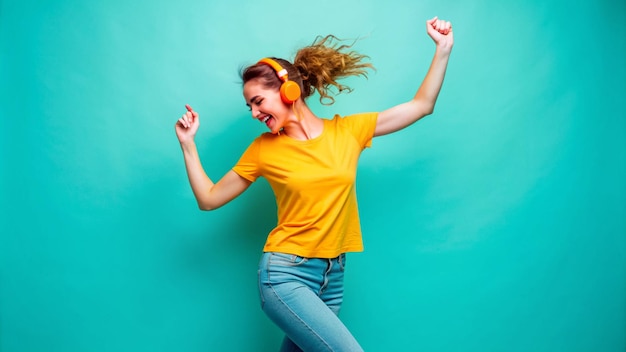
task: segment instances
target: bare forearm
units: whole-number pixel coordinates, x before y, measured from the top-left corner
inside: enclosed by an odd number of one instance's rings
[[[205,209],[208,201],[208,197],[212,188],[214,185],[213,181],[207,176],[202,166],[196,146],[194,142],[187,142],[185,143],[181,143],[181,148],[183,152],[186,169],[189,181],[193,192],[198,204],[201,209]]]
[[[436,51],[426,76],[412,100],[420,102],[424,110],[423,114],[427,115],[432,113],[437,99],[443,83],[450,55],[450,49],[437,47]]]
[[[382,112],[379,115],[375,132],[375,136],[379,136],[394,132],[404,128],[414,123],[423,117],[433,113],[435,104],[442,86],[448,62],[450,51],[441,51],[437,49],[427,74],[415,95],[410,101],[396,106]]]

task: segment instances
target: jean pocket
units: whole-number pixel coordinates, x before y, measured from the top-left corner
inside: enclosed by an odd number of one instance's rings
[[[309,258],[301,257],[296,255],[284,253],[276,252],[272,252],[270,256],[268,261],[270,265],[298,266],[303,264],[307,262]]]

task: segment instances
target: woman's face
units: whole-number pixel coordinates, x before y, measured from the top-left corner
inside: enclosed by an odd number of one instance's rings
[[[266,125],[272,133],[276,134],[283,128],[289,116],[289,106],[282,102],[279,91],[271,88],[264,87],[258,79],[253,79],[244,84],[243,93],[247,106],[249,107],[253,117]]]

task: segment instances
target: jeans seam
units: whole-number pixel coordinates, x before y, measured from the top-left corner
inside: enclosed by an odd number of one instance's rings
[[[259,269],[257,273],[258,278],[257,279],[257,284],[259,292],[261,304],[261,308],[263,308],[265,304],[265,297],[264,297],[262,285],[261,280],[261,276],[262,270]]]

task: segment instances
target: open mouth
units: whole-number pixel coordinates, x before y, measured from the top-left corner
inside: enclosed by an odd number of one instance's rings
[[[267,127],[270,128],[270,123],[273,119],[273,117],[272,115],[268,115],[260,119],[261,122],[265,124],[266,124]]]

